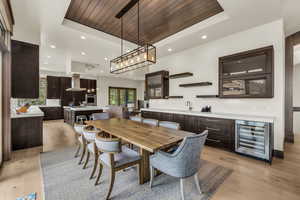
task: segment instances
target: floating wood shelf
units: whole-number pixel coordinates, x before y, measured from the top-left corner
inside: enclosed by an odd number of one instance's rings
[[[187,72],[183,73],[175,74],[169,76],[170,79],[185,78],[186,77],[193,76],[193,73]]]
[[[196,98],[217,98],[220,96],[216,95],[197,95]]]
[[[179,87],[192,87],[205,86],[209,86],[213,84],[210,82],[200,82],[198,83],[194,83],[184,84],[180,84]]]
[[[171,99],[182,99],[184,97],[182,96],[169,96],[166,98]]]

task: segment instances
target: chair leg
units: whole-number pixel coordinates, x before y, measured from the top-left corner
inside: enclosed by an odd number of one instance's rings
[[[182,200],[186,199],[185,198],[184,192],[184,188],[183,183],[184,179],[180,179],[180,184],[181,194]]]
[[[194,176],[196,186],[199,193],[201,196],[202,193],[199,182],[198,178],[198,174],[196,173]]]
[[[78,147],[77,149],[74,157],[77,158],[81,148],[81,144],[79,142]]]
[[[106,197],[106,200],[109,200],[109,198],[111,194],[113,187],[115,179],[115,172],[113,168],[109,169],[111,170],[110,175],[110,185],[109,190]]]
[[[94,155],[94,165],[93,170],[91,174],[90,179],[92,179],[96,171],[98,163],[98,156],[96,155]]]
[[[84,164],[83,169],[87,169],[86,168],[89,161],[90,156],[90,152],[88,150],[87,153],[86,159]]]
[[[103,165],[100,163],[100,166],[97,178],[95,182],[95,185],[98,185],[99,183],[100,178],[102,174]]]
[[[151,189],[153,185],[154,173],[154,167],[151,166],[150,169],[150,187]]]
[[[83,151],[80,159],[78,164],[80,165],[82,162],[86,152],[86,147],[87,146],[83,145]]]

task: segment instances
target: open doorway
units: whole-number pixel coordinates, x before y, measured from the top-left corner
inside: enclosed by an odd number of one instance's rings
[[[294,57],[293,61],[294,65],[293,78],[293,131],[295,135],[300,135],[300,91],[299,93],[300,89],[300,44],[294,46]]]
[[[300,134],[300,128],[299,124],[300,116],[300,92],[299,94],[300,86],[300,32],[294,33],[296,34],[291,35],[286,38],[286,43],[285,56],[286,54],[285,63],[285,141],[288,142],[293,143],[295,134]]]

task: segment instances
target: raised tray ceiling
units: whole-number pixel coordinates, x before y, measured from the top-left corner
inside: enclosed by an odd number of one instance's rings
[[[140,0],[140,40],[143,43],[155,43],[180,31],[202,21],[223,11],[217,0]],[[116,14],[131,0],[72,0],[66,14],[65,18],[109,34],[120,37],[121,33],[121,24],[119,19],[115,18]],[[125,40],[137,43],[137,4],[123,17],[124,27],[124,31],[123,36]]]

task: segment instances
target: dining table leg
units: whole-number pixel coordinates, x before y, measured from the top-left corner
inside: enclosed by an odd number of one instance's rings
[[[141,162],[142,168],[141,166],[142,173],[140,173],[141,178],[140,176],[139,178],[140,182],[140,184],[143,184],[149,181],[150,179],[150,162],[149,160],[150,156],[150,152],[147,151],[141,148],[140,149],[140,154],[142,158]]]

